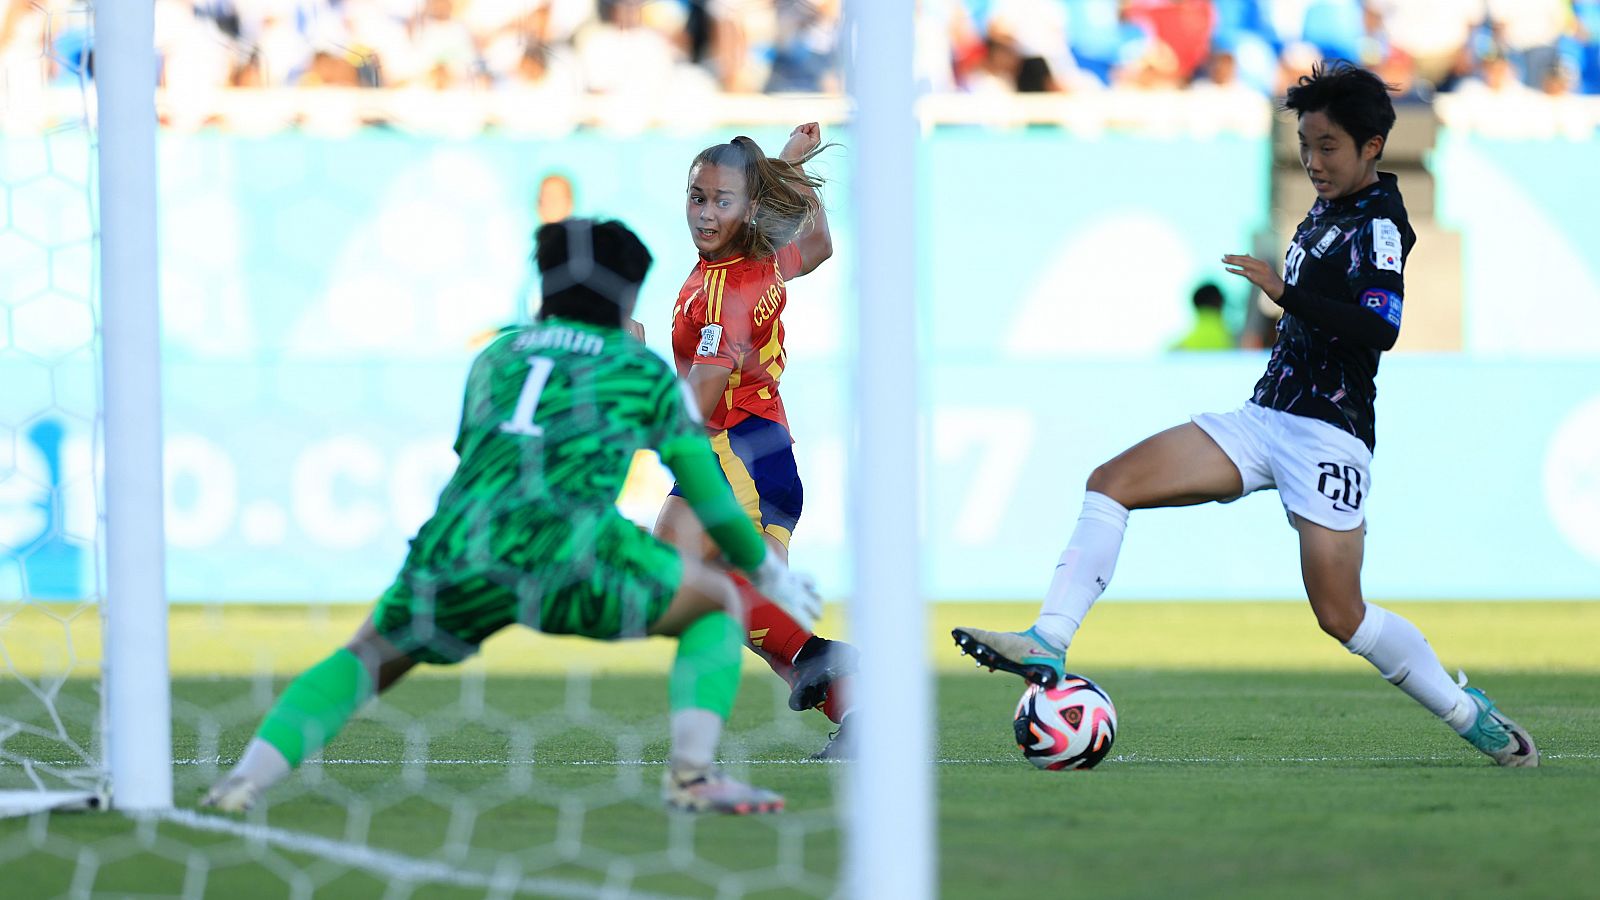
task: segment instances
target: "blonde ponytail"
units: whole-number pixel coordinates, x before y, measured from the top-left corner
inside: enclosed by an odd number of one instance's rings
[[[747,194],[751,204],[752,217],[743,222],[733,246],[741,255],[751,258],[770,257],[814,221],[821,207],[821,199],[817,192],[825,183],[823,179],[805,172],[801,167],[834,144],[819,146],[795,163],[767,157],[752,138],[741,135],[729,142],[708,147],[696,156],[690,167],[691,174],[699,165],[710,164],[739,169],[744,175]]]

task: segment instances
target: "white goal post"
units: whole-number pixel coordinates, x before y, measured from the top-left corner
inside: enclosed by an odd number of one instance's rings
[[[921,635],[924,621],[917,545],[919,500],[914,197],[917,128],[912,67],[913,5],[909,0],[853,0],[848,4],[859,240],[857,274],[858,305],[856,334],[874,336],[871,352],[856,353],[856,443],[851,474],[855,572],[851,620],[863,652],[859,686],[860,756],[850,772],[845,892],[852,897],[932,897],[935,893],[930,679],[923,659],[905,660],[898,635]],[[153,15],[147,4],[106,2],[96,7],[96,33],[105,457],[106,570],[106,745],[116,808],[133,811],[172,807],[171,736],[163,551],[159,324],[157,296]]]
[[[914,212],[918,131],[913,74],[914,0],[851,0],[847,5],[847,81],[854,103],[856,235],[854,258],[857,292],[854,443],[850,473],[852,552],[855,573],[850,610],[851,631],[862,652],[855,707],[861,715],[857,757],[848,782],[845,892],[854,898],[927,898],[935,894],[930,677],[925,659],[905,652],[920,653],[925,630],[918,545],[920,517],[919,432],[915,245],[918,220]],[[861,341],[871,335],[870,353]]]
[[[164,550],[162,436],[157,260],[154,13],[151,3],[102,0],[94,5],[94,57],[97,112],[104,445],[104,505],[106,546],[104,626],[105,743],[114,807],[126,811],[164,810],[172,807],[171,705],[168,669]]]

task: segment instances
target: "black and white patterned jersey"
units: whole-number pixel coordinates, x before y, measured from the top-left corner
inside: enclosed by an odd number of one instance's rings
[[[1344,198],[1317,201],[1297,229],[1285,257],[1283,279],[1287,287],[1279,303],[1285,310],[1265,374],[1256,385],[1253,401],[1261,406],[1328,422],[1361,439],[1371,450],[1375,445],[1375,379],[1381,351],[1390,349],[1398,336],[1402,316],[1404,267],[1415,240],[1394,175],[1380,172],[1378,182]]]

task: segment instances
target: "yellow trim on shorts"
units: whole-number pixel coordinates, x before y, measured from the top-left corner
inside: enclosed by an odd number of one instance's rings
[[[764,533],[773,537],[787,550],[789,547],[792,534],[790,530],[774,523],[775,524],[768,524],[762,527]]]
[[[712,436],[711,445],[738,502],[750,520],[760,529],[761,525],[760,498],[757,487],[743,461],[734,453],[728,431],[721,431]]]

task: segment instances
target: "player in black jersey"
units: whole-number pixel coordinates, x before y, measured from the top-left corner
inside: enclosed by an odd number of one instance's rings
[[[1066,649],[1088,610],[1110,582],[1130,510],[1230,501],[1261,489],[1276,488],[1300,537],[1303,583],[1320,626],[1502,766],[1536,766],[1540,756],[1527,732],[1500,712],[1482,692],[1452,680],[1419,630],[1405,618],[1363,600],[1359,583],[1365,535],[1363,503],[1371,490],[1369,470],[1374,440],[1374,384],[1380,353],[1394,346],[1402,320],[1404,267],[1415,240],[1394,176],[1376,171],[1395,115],[1387,86],[1372,73],[1342,62],[1319,67],[1288,91],[1284,109],[1297,113],[1301,159],[1318,197],[1287,250],[1282,276],[1270,263],[1243,254],[1222,257],[1228,271],[1251,282],[1285,310],[1266,372],[1245,407],[1226,414],[1206,414],[1149,438],[1093,471],[1081,517],[1064,551],[1034,627],[1020,633],[955,629],[956,645],[982,663],[1048,686],[1063,675]]]

